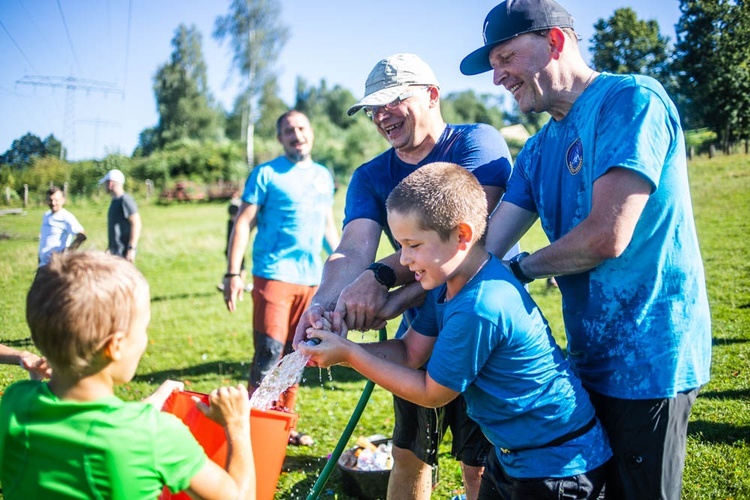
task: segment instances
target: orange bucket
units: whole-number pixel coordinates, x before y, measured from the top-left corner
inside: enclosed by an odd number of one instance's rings
[[[256,490],[258,500],[273,500],[278,479],[283,465],[290,432],[297,420],[297,414],[273,410],[263,411],[253,408],[251,412],[251,440],[255,465],[257,486]],[[192,397],[196,397],[208,405],[208,395],[189,391],[174,391],[163,405],[162,411],[174,414],[186,424],[209,458],[226,469],[227,447],[224,429],[219,425],[204,415],[197,407]],[[189,500],[189,496],[183,492],[172,494],[166,486],[159,500]]]

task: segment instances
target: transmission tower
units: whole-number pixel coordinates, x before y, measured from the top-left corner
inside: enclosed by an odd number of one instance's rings
[[[105,94],[113,93],[124,96],[124,91],[112,83],[72,77],[40,76],[25,76],[16,82],[17,85],[45,86],[49,87],[66,89],[65,100],[65,106],[63,130],[63,146],[61,149],[61,159],[65,158],[65,152],[73,149],[75,142],[75,132],[74,128],[75,114],[75,90],[83,90],[89,92],[101,92]]]

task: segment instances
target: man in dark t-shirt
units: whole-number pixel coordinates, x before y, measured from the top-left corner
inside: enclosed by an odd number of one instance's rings
[[[124,191],[125,176],[119,169],[112,169],[98,183],[104,185],[112,200],[108,212],[108,249],[109,253],[120,256],[131,262],[135,261],[137,246],[140,237],[142,225],[137,205],[132,197]]]

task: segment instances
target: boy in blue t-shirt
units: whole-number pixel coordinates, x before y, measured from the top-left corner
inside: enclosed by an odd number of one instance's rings
[[[219,388],[210,394],[209,405],[197,403],[200,410],[223,427],[230,443],[226,471],[208,458],[188,428],[172,415],[159,411],[166,398],[183,384],[169,380],[142,402],[124,402],[115,396],[113,386],[130,382],[149,341],[146,331],[150,318],[150,296],[147,281],[131,262],[110,254],[98,252],[53,253],[48,264],[39,268],[27,296],[26,315],[34,344],[45,357],[52,370],[49,382],[33,380],[14,383],[5,390],[0,406],[0,480],[5,499],[66,498],[155,499],[166,485],[173,492],[187,490],[193,498],[216,499],[234,498],[255,499],[255,475],[250,433],[250,405],[247,391],[243,386]]]
[[[586,393],[553,338],[546,320],[528,293],[499,260],[491,256],[482,245],[487,216],[486,199],[476,178],[454,163],[435,163],[422,167],[404,179],[387,198],[388,221],[395,239],[402,245],[401,262],[411,270],[424,289],[430,291],[420,313],[404,337],[371,344],[357,344],[327,330],[308,330],[308,337],[321,339],[319,346],[301,342],[298,349],[320,367],[344,362],[394,394],[420,405],[431,407],[442,406],[463,393],[470,414],[494,446],[483,475],[479,498],[557,498],[561,490],[580,498],[596,498],[603,486],[605,465],[611,456],[608,441]],[[429,358],[426,371],[416,369]]]

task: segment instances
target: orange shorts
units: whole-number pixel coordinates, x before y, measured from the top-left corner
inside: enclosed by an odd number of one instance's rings
[[[317,286],[297,285],[253,276],[253,288],[252,292],[253,304],[253,327],[256,333],[264,334],[286,345],[285,353],[290,352],[296,326],[302,315],[309,305],[313,296],[317,290]]]

